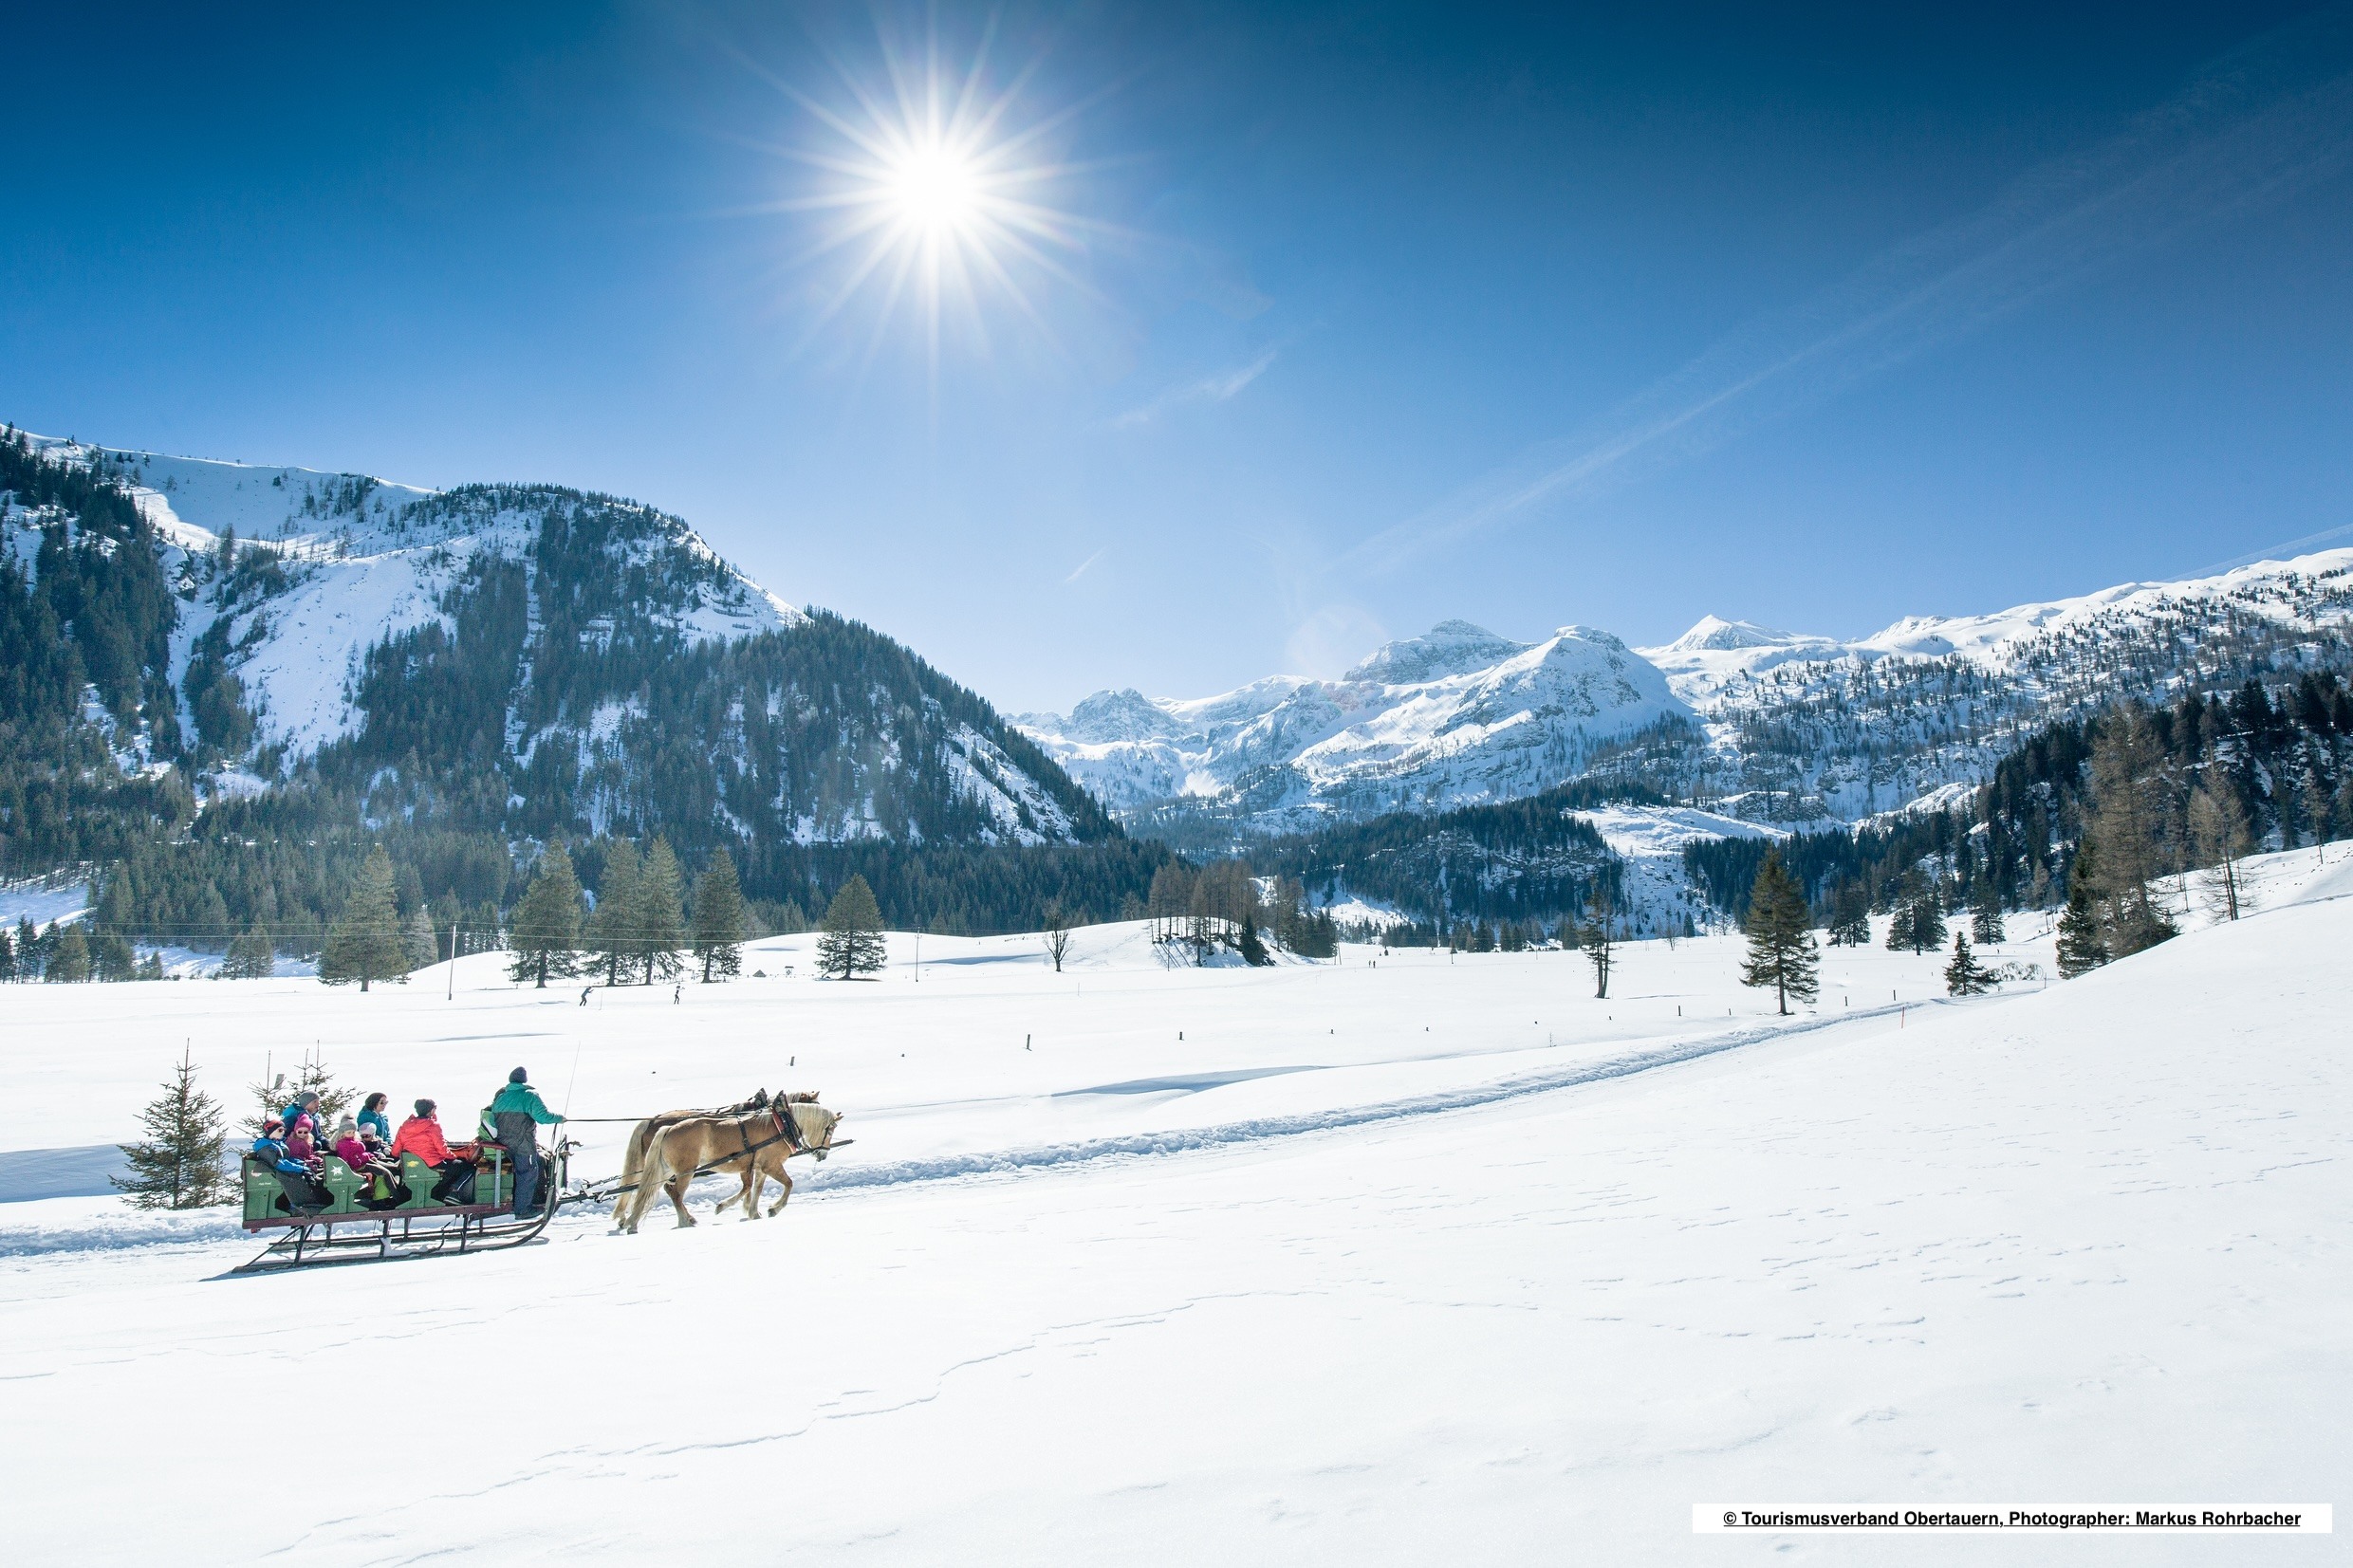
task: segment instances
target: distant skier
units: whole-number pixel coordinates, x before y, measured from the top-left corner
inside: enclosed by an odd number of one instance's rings
[[[588,1005],[593,987],[584,987],[581,995],[580,1005],[585,1008]]]

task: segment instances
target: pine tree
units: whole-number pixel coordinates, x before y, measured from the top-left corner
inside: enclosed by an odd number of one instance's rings
[[[707,985],[716,977],[733,977],[741,973],[742,947],[747,929],[747,913],[734,865],[725,847],[715,851],[711,861],[695,883],[693,913],[693,950],[702,965],[702,979]]]
[[[91,978],[91,966],[89,946],[79,926],[68,926],[62,937],[58,938],[46,965],[44,978],[50,983],[83,983]]]
[[[2073,978],[2108,962],[2112,956],[2103,940],[2102,926],[2088,878],[2082,875],[2091,855],[2088,847],[2079,850],[2064,912],[2057,925],[2057,966],[2063,978]]]
[[[222,1112],[211,1098],[195,1087],[194,1064],[186,1052],[159,1094],[140,1114],[146,1139],[132,1145],[118,1146],[130,1169],[128,1177],[108,1177],[133,1206],[144,1208],[194,1208],[223,1201],[225,1136]]]
[[[515,908],[508,941],[513,956],[509,974],[513,981],[534,980],[536,988],[544,988],[551,975],[561,979],[575,973],[583,913],[582,895],[567,850],[561,842],[552,845],[542,858],[524,895]]]
[[[1750,948],[1739,976],[1743,984],[1754,987],[1773,987],[1779,1013],[1787,1016],[1790,998],[1808,1003],[1818,995],[1818,952],[1810,931],[1811,917],[1802,887],[1785,867],[1777,848],[1769,851],[1753,883],[1746,925]]]
[[[1949,994],[1958,996],[1982,994],[1993,988],[1992,977],[1975,959],[1970,949],[1967,934],[1955,932],[1953,955],[1944,971]]]
[[[1868,894],[1861,882],[1842,881],[1833,892],[1831,919],[1827,935],[1829,944],[1861,948],[1870,941]]]
[[[826,912],[816,950],[821,973],[845,980],[882,969],[886,957],[886,944],[882,935],[880,913],[871,890],[862,876],[854,875],[838,891]]]
[[[214,977],[222,979],[269,978],[274,972],[274,950],[270,937],[261,925],[257,922],[249,926],[245,933],[232,940],[225,958]]]
[[[2007,940],[2002,909],[1995,890],[1990,878],[1977,883],[1977,897],[1973,912],[1971,933],[1979,944],[1998,944]]]
[[[640,873],[639,858],[633,846],[623,839],[614,839],[608,847],[590,924],[590,945],[604,969],[607,987],[619,985],[624,968],[634,969],[635,956],[642,950],[639,938]]]
[[[341,915],[330,930],[319,966],[319,979],[331,986],[357,982],[364,993],[377,979],[405,981],[409,968],[408,945],[399,924],[394,870],[389,856],[380,844],[374,848],[361,868]]]
[[[1274,962],[1259,934],[1253,911],[1246,906],[1242,913],[1236,944],[1237,950],[1247,965],[1253,967],[1267,967]]]
[[[11,982],[18,977],[16,947],[5,926],[0,926],[0,983]]]
[[[675,978],[682,969],[679,953],[689,946],[683,908],[684,885],[681,870],[666,839],[658,836],[644,858],[639,892],[639,916],[643,946],[645,984],[651,985],[658,973],[661,979]]]
[[[1947,930],[1941,906],[1935,890],[1923,880],[1923,891],[1911,906],[1908,927],[1909,946],[1916,955],[1941,948]]]

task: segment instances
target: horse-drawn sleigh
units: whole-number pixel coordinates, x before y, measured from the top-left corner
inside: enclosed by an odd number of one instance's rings
[[[560,1134],[543,1160],[544,1199],[533,1215],[513,1217],[513,1171],[501,1145],[482,1142],[470,1181],[453,1191],[444,1174],[411,1153],[402,1156],[399,1182],[388,1185],[327,1154],[316,1177],[290,1181],[263,1159],[249,1155],[243,1162],[243,1227],[250,1233],[284,1231],[238,1272],[332,1262],[358,1262],[510,1247],[537,1240],[562,1205],[615,1201],[615,1226],[632,1235],[657,1193],[670,1196],[682,1227],[696,1224],[685,1207],[686,1189],[699,1176],[713,1173],[739,1176],[741,1190],[719,1205],[720,1211],[740,1202],[747,1219],[758,1218],[761,1190],[772,1179],[784,1190],[767,1214],[773,1218],[793,1190],[786,1161],[801,1153],[820,1160],[853,1140],[835,1138],[841,1115],[817,1104],[814,1092],[770,1097],[764,1090],[730,1107],[669,1111],[636,1122],[625,1147],[622,1172],[614,1184],[600,1188],[567,1186],[571,1139]]]

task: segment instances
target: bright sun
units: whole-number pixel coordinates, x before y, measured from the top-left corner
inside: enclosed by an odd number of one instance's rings
[[[963,228],[979,212],[987,195],[981,173],[972,161],[952,149],[935,146],[912,149],[890,168],[883,183],[889,198],[898,209],[900,222],[922,231]]]
[[[838,109],[794,94],[836,139],[831,150],[791,150],[789,156],[824,173],[823,190],[781,203],[782,208],[832,213],[815,252],[843,256],[849,265],[823,315],[829,319],[870,286],[880,289],[885,317],[906,301],[919,307],[936,360],[943,316],[954,308],[977,325],[983,296],[1002,296],[1034,324],[1043,321],[1027,286],[1041,275],[1078,285],[1064,263],[1097,227],[1047,204],[1048,193],[1074,167],[1055,160],[1045,150],[1070,113],[1019,121],[1014,85],[991,93],[982,58],[957,76],[945,71],[936,53],[920,65],[890,55],[887,93],[843,79],[849,104]]]

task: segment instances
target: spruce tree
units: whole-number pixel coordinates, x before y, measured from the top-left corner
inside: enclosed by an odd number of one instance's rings
[[[146,1139],[137,1144],[118,1146],[130,1169],[128,1177],[108,1176],[133,1206],[144,1208],[195,1208],[223,1201],[225,1137],[222,1111],[211,1098],[195,1087],[194,1064],[186,1052],[159,1094],[140,1114]]]
[[[274,950],[270,937],[257,921],[230,943],[226,956],[214,977],[223,979],[269,978],[274,972]]]
[[[716,851],[695,884],[693,910],[693,951],[702,965],[702,979],[707,985],[716,977],[733,977],[741,973],[741,946],[747,933],[747,913],[734,865],[725,847]]]
[[[590,925],[590,947],[603,968],[607,986],[618,986],[625,969],[634,972],[635,956],[643,950],[639,937],[640,866],[633,845],[617,838],[608,846]]]
[[[1992,977],[1975,959],[1970,949],[1966,933],[1955,932],[1953,955],[1944,971],[1949,994],[1958,996],[1982,994],[1993,988]]]
[[[882,969],[886,956],[886,944],[882,935],[880,913],[871,890],[862,876],[854,875],[838,891],[826,912],[816,950],[821,973],[843,980]]]
[[[1849,880],[1839,883],[1832,895],[1830,926],[1827,934],[1830,944],[1861,948],[1869,942],[1869,902],[1867,891],[1860,882]]]
[[[1911,906],[1908,932],[1910,949],[1917,955],[1941,948],[1946,932],[1946,926],[1941,906],[1934,887],[1923,879],[1924,890]]]
[[[2088,879],[2080,874],[2084,871],[2089,850],[2079,851],[2065,910],[2057,925],[2057,966],[2063,978],[2073,978],[2108,962],[2111,956],[2103,938],[2099,915]]]
[[[408,943],[399,921],[394,869],[388,854],[380,844],[373,849],[357,876],[341,915],[330,930],[319,966],[319,979],[331,986],[357,982],[364,993],[377,979],[405,980],[409,969]]]
[[[683,968],[678,955],[690,945],[683,908],[684,883],[681,870],[666,839],[658,836],[643,859],[639,894],[639,915],[643,945],[645,984],[652,985],[658,973],[661,979],[675,978]]]
[[[52,983],[83,983],[91,978],[91,965],[89,946],[79,926],[68,926],[62,936],[57,938],[45,968],[44,979]]]
[[[1802,888],[1784,864],[1777,848],[1769,851],[1752,886],[1746,925],[1750,948],[1741,971],[1742,984],[1754,987],[1772,987],[1776,992],[1778,1011],[1787,1017],[1790,998],[1808,1003],[1818,995],[1818,952],[1810,932],[1811,916]]]
[[[1246,907],[1242,913],[1236,944],[1237,950],[1247,965],[1253,967],[1265,967],[1272,964],[1273,960],[1259,934],[1253,911]]]
[[[18,970],[15,945],[5,926],[0,926],[0,983],[14,981],[18,976]]]
[[[551,975],[560,978],[575,973],[583,913],[581,890],[566,848],[559,841],[543,856],[523,898],[517,903],[508,939],[513,956],[509,973],[513,981],[534,980],[536,988],[544,988]]]
[[[1997,944],[2007,940],[2002,909],[1995,890],[1990,878],[1977,883],[1977,897],[1973,913],[1971,935],[1980,944]]]

